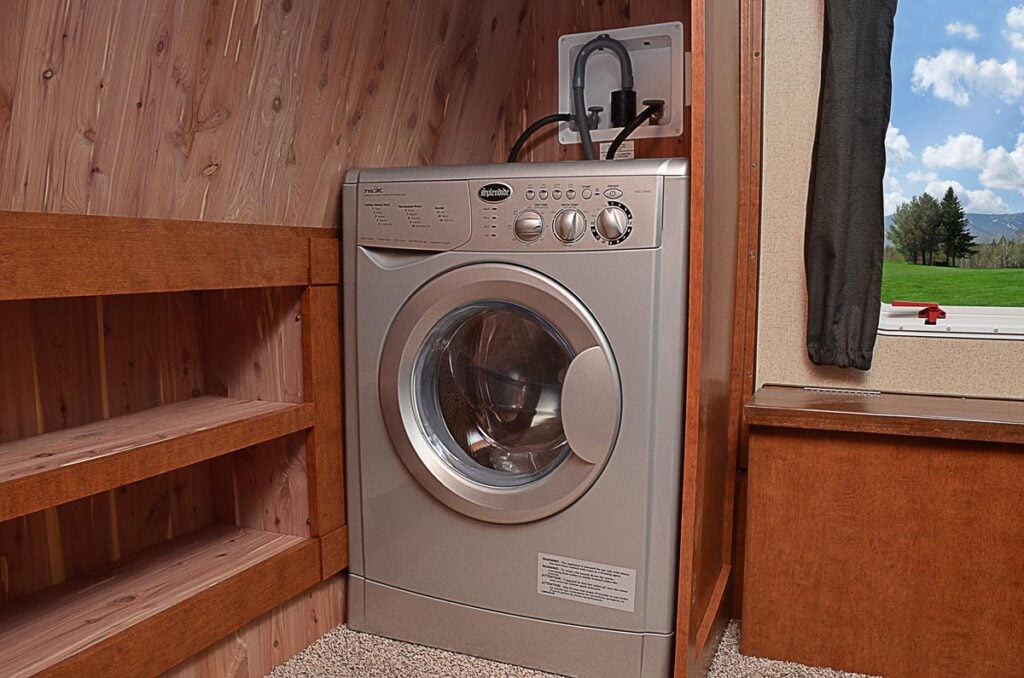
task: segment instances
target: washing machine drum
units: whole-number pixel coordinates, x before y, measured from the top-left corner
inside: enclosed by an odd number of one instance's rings
[[[396,317],[386,339],[379,372],[382,413],[391,439],[407,468],[429,492],[452,509],[481,520],[505,523],[527,522],[551,515],[573,503],[595,482],[614,449],[621,416],[621,389],[614,357],[595,319],[573,294],[554,281],[528,269],[498,264],[479,264],[449,271],[426,284],[411,297]]]

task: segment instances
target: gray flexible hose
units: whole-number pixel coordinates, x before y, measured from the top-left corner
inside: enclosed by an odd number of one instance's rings
[[[596,159],[586,113],[585,90],[585,81],[586,63],[591,53],[599,49],[609,49],[618,57],[620,64],[620,85],[622,90],[631,90],[635,87],[632,64],[628,51],[622,43],[606,34],[602,34],[587,42],[577,55],[575,60],[572,85],[573,95],[573,109],[586,159],[591,160]]]

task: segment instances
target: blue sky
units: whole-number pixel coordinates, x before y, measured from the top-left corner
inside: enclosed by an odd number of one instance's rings
[[[1024,5],[1021,1],[985,0],[971,3],[960,0],[899,0],[892,57],[893,97],[890,128],[886,138],[887,166],[885,181],[886,213],[893,213],[896,205],[927,190],[938,198],[951,184],[968,212],[998,213],[1024,212]]]

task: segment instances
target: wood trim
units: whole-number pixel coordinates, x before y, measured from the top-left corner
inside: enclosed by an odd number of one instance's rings
[[[131,223],[99,217],[79,217],[88,220],[80,229],[46,226],[55,217],[69,215],[41,215],[31,228],[12,224],[11,213],[0,213],[0,302],[4,300],[198,290],[307,285],[310,277],[310,239],[249,233],[247,229],[222,230],[188,228],[172,231],[171,226],[179,222],[163,222],[154,228],[142,220]]]
[[[340,280],[340,241],[331,239],[317,238],[310,238],[310,285],[317,285],[338,284]]]
[[[325,580],[348,567],[349,562],[348,545],[348,527],[342,527],[320,537],[321,549],[321,556],[322,578]]]
[[[734,340],[738,348],[737,367],[739,371],[736,411],[741,415],[738,445],[738,467],[747,467],[748,431],[742,420],[743,405],[755,391],[759,279],[762,172],[764,7],[763,0],[741,0],[741,43],[743,54],[741,61],[741,150],[740,215],[738,252],[737,307],[737,331]]]
[[[342,409],[340,351],[340,329],[338,287],[333,286],[310,286],[302,297],[303,333],[303,364],[305,398],[316,405],[316,422],[308,440],[307,455],[310,489],[310,507],[313,535],[324,535],[336,530],[345,524],[344,476],[341,413]]]
[[[5,643],[0,649],[0,660],[12,678],[45,671],[48,676],[106,675],[114,665],[122,675],[155,675],[172,667],[279,604],[316,584],[320,578],[318,541],[233,527],[215,526],[155,547],[114,566],[110,573],[59,586],[21,604],[0,617]]]
[[[339,233],[333,228],[210,221],[198,221],[158,218],[144,218],[116,216],[0,210],[0,230],[8,228],[48,231],[62,231],[73,236],[96,232],[111,235],[122,235],[143,232],[155,238],[170,236],[181,236],[200,238],[215,234],[241,238],[251,237],[337,239]]]
[[[894,394],[866,395],[779,386],[767,386],[758,390],[745,407],[747,423],[752,426],[777,427],[829,431],[839,431],[1002,443],[1020,443],[1024,438],[1024,401],[978,399],[941,396]]]
[[[6,443],[0,445],[0,521],[27,514],[179,469],[310,427],[314,424],[314,407],[306,404],[287,404],[205,396],[137,413]]]

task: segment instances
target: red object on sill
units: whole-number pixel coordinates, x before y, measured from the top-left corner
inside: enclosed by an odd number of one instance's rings
[[[898,307],[916,307],[921,309],[918,314],[918,318],[924,318],[927,325],[936,325],[939,319],[945,319],[947,315],[945,310],[941,309],[937,303],[933,302],[893,301],[891,306]]]

